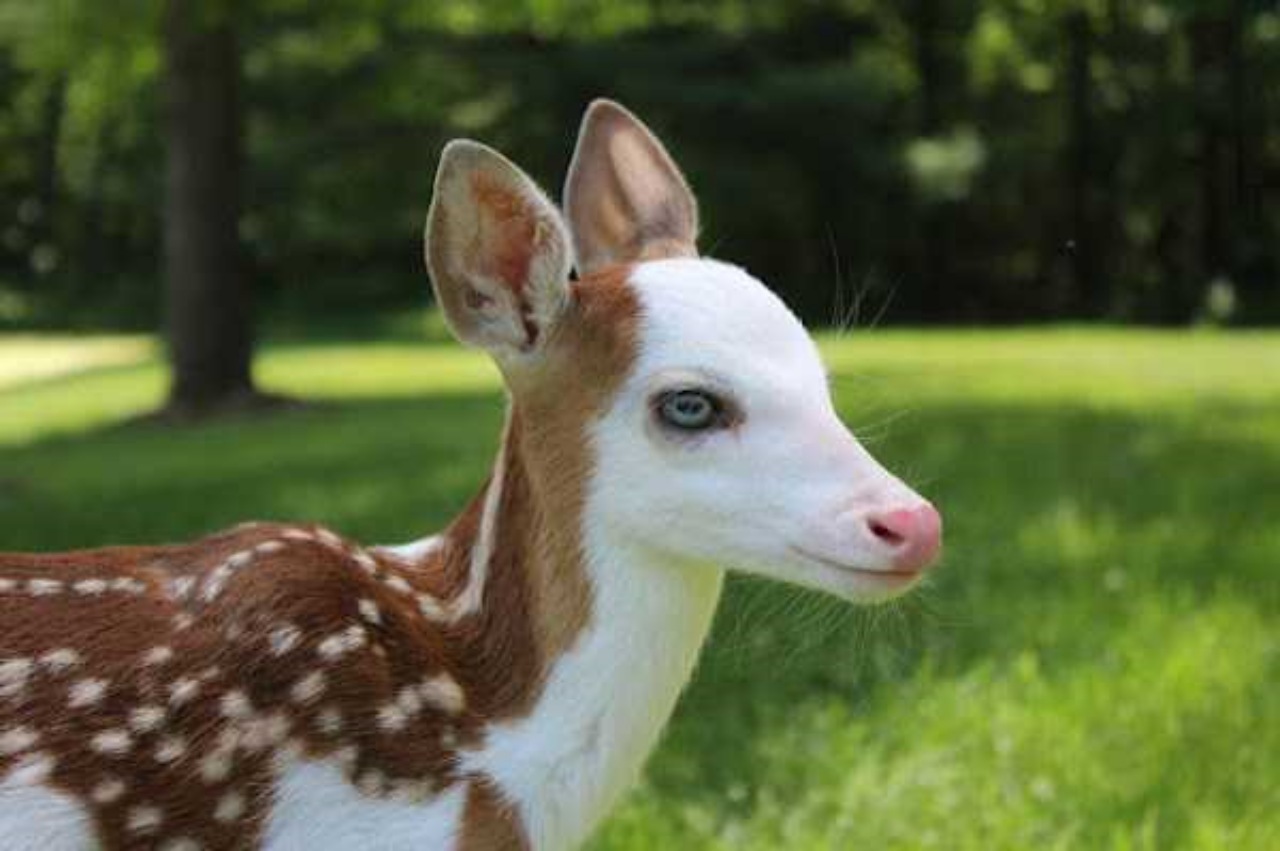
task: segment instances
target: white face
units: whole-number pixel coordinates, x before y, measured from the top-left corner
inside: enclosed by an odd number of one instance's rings
[[[667,559],[724,566],[812,587],[855,600],[881,600],[908,588],[935,559],[940,547],[940,518],[931,505],[874,461],[839,420],[831,402],[825,373],[812,340],[792,313],[762,284],[738,268],[710,260],[672,259],[638,264],[630,278],[642,307],[638,361],[609,411],[597,425],[598,478],[595,484],[595,515],[612,534]]]

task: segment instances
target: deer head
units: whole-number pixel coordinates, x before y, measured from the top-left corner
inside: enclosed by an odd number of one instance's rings
[[[629,112],[611,101],[596,101],[586,113],[565,186],[563,217],[532,181],[505,157],[475,142],[453,142],[444,150],[427,230],[428,261],[440,306],[458,339],[489,351],[504,375],[516,411],[527,410],[526,424],[563,445],[566,416],[585,455],[587,519],[602,539],[696,571],[704,565],[727,566],[861,600],[888,597],[912,585],[940,552],[941,520],[934,507],[878,464],[837,417],[816,347],[798,320],[767,287],[740,268],[697,255],[698,205],[678,168],[657,138]],[[569,279],[575,256],[578,280]]]

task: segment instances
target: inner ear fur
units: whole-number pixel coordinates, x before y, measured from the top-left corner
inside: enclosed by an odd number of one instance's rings
[[[584,117],[564,190],[565,211],[574,244],[579,274],[588,274],[606,265],[681,256],[697,256],[698,211],[696,201],[677,165],[654,134],[632,114],[617,103],[604,99],[592,102]]]
[[[563,221],[554,206],[531,179],[499,152],[471,140],[451,141],[442,152],[425,232],[425,256],[437,300],[451,330],[463,342],[500,354],[534,352],[569,301],[568,275],[573,264],[570,243]]]

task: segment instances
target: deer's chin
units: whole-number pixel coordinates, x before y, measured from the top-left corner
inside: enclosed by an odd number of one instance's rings
[[[759,571],[773,578],[831,594],[854,603],[879,603],[895,598],[911,590],[922,580],[925,571],[899,570],[889,565],[873,565],[837,559],[793,546],[787,549],[786,558],[767,570]]]

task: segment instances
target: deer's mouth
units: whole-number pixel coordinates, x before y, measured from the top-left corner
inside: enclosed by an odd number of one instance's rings
[[[905,584],[916,580],[924,573],[924,569],[890,568],[879,569],[863,567],[821,554],[800,546],[792,544],[787,549],[810,562],[844,573],[849,573],[895,585]]]

